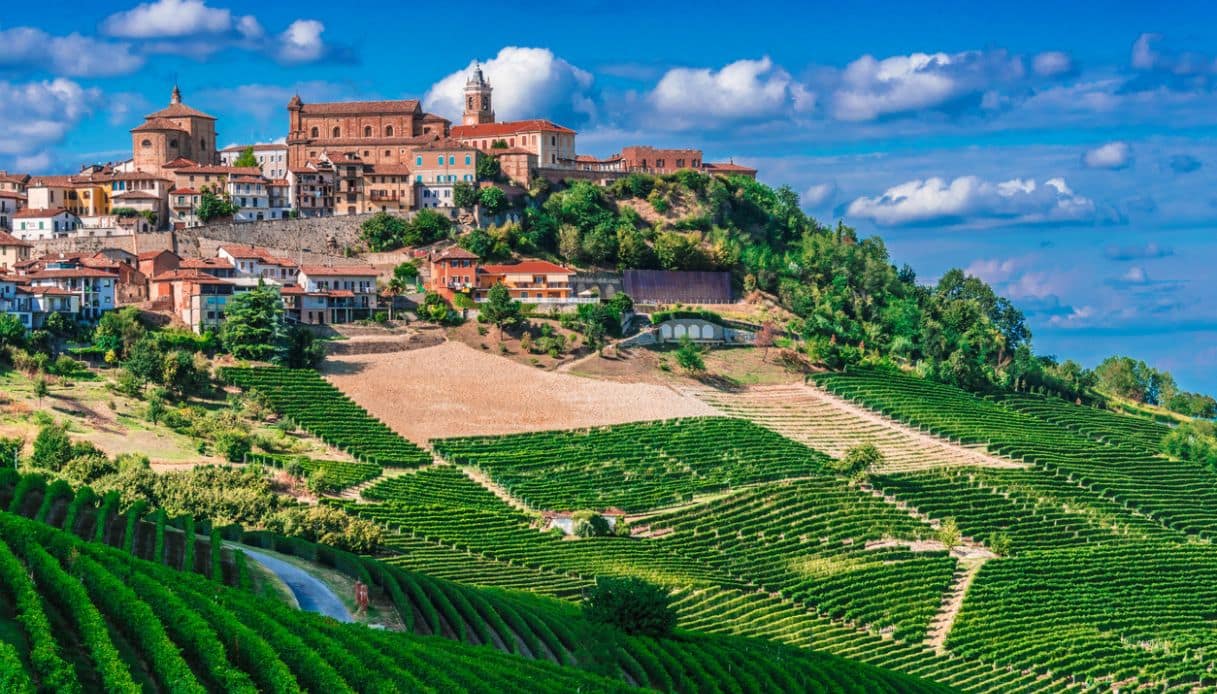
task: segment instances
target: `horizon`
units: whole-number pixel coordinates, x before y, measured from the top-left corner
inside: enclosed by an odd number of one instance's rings
[[[542,18],[522,3],[489,12],[499,30],[450,20],[444,8],[390,8],[355,2],[340,14],[313,2],[259,6],[195,0],[162,0],[111,8],[68,2],[52,23],[38,7],[14,6],[0,30],[0,91],[0,168],[42,174],[75,172],[81,164],[129,156],[129,129],[166,102],[173,84],[180,84],[185,102],[219,117],[219,146],[271,141],[286,135],[288,99],[297,92],[306,101],[413,97],[447,118],[459,111],[464,72],[478,61],[492,83],[500,119],[541,117],[578,130],[579,152],[605,155],[631,144],[700,147],[708,160],[733,160],[759,169],[759,181],[799,192],[805,210],[826,225],[841,219],[864,235],[881,235],[896,265],[909,263],[925,283],[958,266],[991,284],[1026,312],[1038,352],[1095,366],[1105,355],[1124,354],[1174,373],[1183,389],[1217,393],[1217,310],[1207,303],[1208,267],[1217,261],[1214,124],[1217,51],[1211,50],[1213,7],[1187,3],[1158,8],[1150,26],[1130,8],[1112,8],[1095,17],[1080,8],[1034,3],[967,14],[944,2],[915,7],[875,2],[872,10],[779,3],[752,17],[709,3],[624,9],[604,2],[552,9]],[[804,31],[807,41],[774,41],[774,25]],[[731,26],[733,40],[721,40],[721,26]],[[475,4],[465,7],[468,17],[482,17]]]

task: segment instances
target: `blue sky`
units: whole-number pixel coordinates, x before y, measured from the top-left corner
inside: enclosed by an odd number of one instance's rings
[[[122,158],[141,115],[163,104],[176,78],[190,104],[218,115],[221,144],[271,140],[285,134],[287,100],[297,91],[306,100],[416,97],[446,116],[458,109],[461,74],[475,58],[486,63],[500,118],[543,116],[579,129],[579,151],[605,155],[627,144],[701,146],[708,156],[758,165],[764,182],[791,185],[818,219],[848,223],[884,237],[897,264],[910,263],[926,281],[960,266],[990,282],[1027,311],[1039,351],[1094,364],[1109,353],[1127,353],[1174,372],[1184,387],[1217,393],[1217,309],[1212,299],[1217,251],[1217,6],[1210,3],[1010,3],[978,8],[973,2],[741,3],[501,2],[427,6],[363,2],[234,3],[223,0],[160,0],[128,3],[10,3],[0,25],[0,167],[44,173],[73,171],[81,162]]]

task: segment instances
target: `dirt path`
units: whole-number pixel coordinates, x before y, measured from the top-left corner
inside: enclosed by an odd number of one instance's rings
[[[462,472],[472,480],[482,486],[509,505],[525,513],[532,513],[535,511],[521,500],[515,497],[503,487],[495,482],[488,476],[476,468],[472,467],[461,467]]]
[[[344,489],[337,497],[346,500],[362,503],[365,501],[362,497],[362,492],[386,479],[403,476],[407,474],[411,474],[415,471],[401,468],[382,468],[382,472],[379,476]]]
[[[951,629],[962,607],[968,590],[981,568],[988,559],[985,555],[968,556],[960,560],[951,587],[944,596],[943,602],[935,616],[931,621],[926,633],[925,645],[940,654],[945,653],[945,643]]]
[[[718,411],[697,399],[662,385],[608,382],[538,369],[454,341],[435,346],[403,352],[330,357],[322,367],[326,377],[346,394],[406,438],[423,446],[433,438],[498,434],[583,427],[690,416],[715,416]]]
[[[353,622],[353,618],[339,597],[323,582],[302,569],[282,560],[264,553],[243,546],[239,547],[248,557],[257,562],[280,578],[289,588],[296,599],[301,610],[323,614],[342,622]]]

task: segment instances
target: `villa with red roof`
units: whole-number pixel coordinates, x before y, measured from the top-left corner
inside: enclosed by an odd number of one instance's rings
[[[572,279],[576,271],[547,261],[526,259],[514,264],[502,264],[482,265],[477,270],[474,297],[476,301],[485,300],[490,289],[497,284],[505,284],[513,299],[526,303],[565,303],[572,300]]]

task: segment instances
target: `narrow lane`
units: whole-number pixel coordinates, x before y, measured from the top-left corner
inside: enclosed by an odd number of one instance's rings
[[[249,548],[241,547],[246,556],[260,564],[283,580],[296,598],[301,610],[319,613],[343,622],[353,622],[353,618],[339,597],[324,583],[299,567],[277,558]]]

